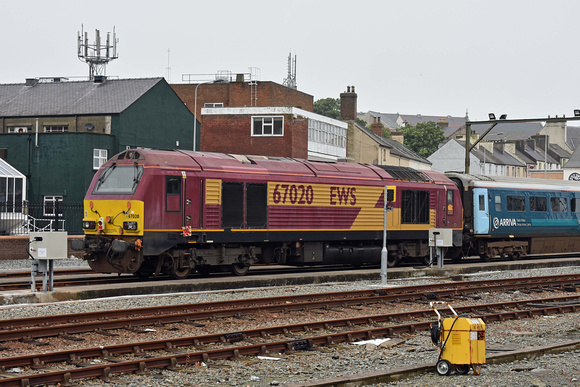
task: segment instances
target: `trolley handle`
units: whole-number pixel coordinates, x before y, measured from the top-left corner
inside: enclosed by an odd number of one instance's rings
[[[443,301],[433,301],[429,303],[431,307],[437,315],[438,316],[438,320],[441,321],[441,315],[438,310],[437,311],[436,305],[440,305],[447,306],[455,316],[456,317],[458,317],[458,315],[451,305],[447,302]]]

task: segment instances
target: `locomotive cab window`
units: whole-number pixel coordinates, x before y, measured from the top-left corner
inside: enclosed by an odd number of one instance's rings
[[[430,192],[428,191],[402,190],[401,209],[401,223],[410,224],[429,224],[429,218]]]
[[[546,197],[531,197],[529,198],[530,206],[530,210],[536,212],[543,212],[547,211],[547,201]]]
[[[143,173],[143,166],[136,164],[132,166],[118,166],[114,163],[102,170],[92,193],[95,194],[133,194],[137,188]]]
[[[550,197],[551,211],[554,212],[567,212],[568,208],[567,203],[567,199],[562,197],[552,197],[551,199]]]
[[[449,215],[453,215],[454,211],[454,191],[450,190],[448,190],[447,193],[447,214]]]
[[[506,199],[507,206],[507,210],[510,211],[525,211],[525,200],[524,196],[512,196],[508,195]]]
[[[181,212],[181,176],[166,176],[166,212]]]

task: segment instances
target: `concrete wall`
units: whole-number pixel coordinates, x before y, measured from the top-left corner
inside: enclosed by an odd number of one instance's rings
[[[26,245],[29,240],[29,236],[0,236],[0,260],[30,259],[26,250]],[[84,238],[84,235],[78,236],[74,236],[68,235],[68,249],[67,256],[69,257],[74,256],[81,259],[81,252],[72,250],[70,247],[70,243],[72,239],[77,239]]]

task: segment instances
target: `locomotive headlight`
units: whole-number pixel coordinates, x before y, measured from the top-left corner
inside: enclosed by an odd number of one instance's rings
[[[91,229],[91,230],[95,229],[96,225],[96,222],[94,221],[83,221],[82,224],[82,228],[85,229]]]
[[[134,231],[137,230],[137,222],[131,221],[125,221],[127,222],[123,222],[123,229],[128,230]]]

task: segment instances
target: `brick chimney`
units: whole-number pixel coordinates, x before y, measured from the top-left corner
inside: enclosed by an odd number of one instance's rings
[[[396,131],[391,133],[392,137],[392,139],[402,144],[404,144],[404,133],[401,131]]]
[[[380,137],[383,137],[383,125],[381,122],[381,121],[380,117],[374,117],[374,120],[372,124],[371,122],[370,128],[371,126],[371,131],[376,135]]]
[[[355,92],[355,86],[347,86],[347,91],[340,94],[341,116],[341,120],[345,121],[356,120],[357,114],[356,116],[357,110],[357,95]]]

